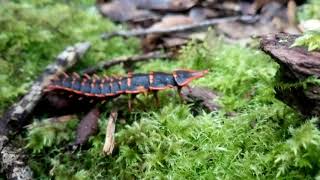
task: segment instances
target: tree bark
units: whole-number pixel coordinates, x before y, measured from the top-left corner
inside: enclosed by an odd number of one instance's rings
[[[304,47],[291,47],[295,40],[299,36],[295,35],[291,35],[280,33],[281,34],[270,35],[262,37],[261,45],[261,49],[272,57],[280,66],[278,73],[279,82],[279,86],[275,88],[276,92],[276,97],[284,102],[290,106],[300,111],[303,115],[312,116],[317,115],[315,116],[320,116],[320,85],[315,83],[310,82],[303,85],[303,81],[310,77],[320,78],[320,52],[310,52]]]

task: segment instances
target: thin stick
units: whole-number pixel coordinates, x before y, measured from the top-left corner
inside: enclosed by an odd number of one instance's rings
[[[115,126],[118,114],[117,110],[112,110],[112,111],[110,115],[108,120],[108,124],[106,130],[106,134],[105,141],[103,149],[103,152],[107,155],[113,154],[112,153],[114,148],[115,142],[115,136],[114,138],[115,132]]]
[[[73,114],[69,114],[71,115],[65,115],[57,117],[54,117],[46,119],[46,120],[51,122],[54,123],[65,123],[71,121],[69,120],[77,119],[77,116]]]
[[[45,69],[43,73],[33,85],[30,90],[20,101],[15,104],[7,111],[4,114],[0,121],[0,163],[1,169],[6,175],[6,179],[27,179],[25,180],[33,179],[32,177],[33,173],[29,166],[24,162],[25,156],[19,147],[15,144],[9,142],[10,140],[8,135],[19,131],[19,130],[25,123],[26,118],[33,110],[36,105],[42,97],[42,90],[50,81],[50,79],[61,73],[67,69],[75,64],[80,58],[90,47],[90,43],[86,42],[84,43],[79,43],[67,48],[61,53],[57,57],[55,63],[51,64]],[[15,124],[14,126],[9,124]]]
[[[149,28],[147,29],[141,29],[129,31],[122,31],[107,33],[102,34],[102,39],[106,40],[112,37],[118,36],[125,37],[139,36],[151,34],[166,34],[191,30],[194,29],[209,27],[209,26],[221,23],[223,23],[240,20],[242,21],[249,22],[253,22],[257,20],[259,16],[235,16],[231,17],[219,18],[210,19],[197,23],[185,25],[181,25],[173,27],[162,29]]]
[[[171,52],[163,53],[160,51],[153,51],[155,52],[150,52],[146,54],[136,55],[124,57],[120,57],[113,59],[104,61],[98,65],[97,66],[86,69],[80,72],[82,74],[93,74],[109,68],[116,65],[121,64],[131,64],[142,61],[148,61],[154,59],[161,59],[173,57],[173,53]]]

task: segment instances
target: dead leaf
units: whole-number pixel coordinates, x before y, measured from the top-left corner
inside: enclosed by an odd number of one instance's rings
[[[98,126],[98,119],[100,115],[100,112],[98,108],[96,107],[89,111],[82,119],[78,126],[77,131],[76,139],[74,144],[77,145],[81,145],[85,143],[89,138],[92,135],[97,132]]]
[[[253,36],[257,36],[275,32],[277,32],[271,23],[265,24],[258,23],[256,24],[251,25],[245,24],[238,22],[232,22],[228,23],[224,23],[218,24],[217,29],[224,34],[229,38],[234,39],[245,39],[250,38]],[[236,28],[236,32],[235,30]]]
[[[180,25],[192,24],[193,23],[193,19],[191,17],[183,15],[168,15],[170,16],[166,16],[159,22],[154,24],[151,28],[152,29],[161,29],[168,28]]]
[[[163,39],[162,37],[163,43],[161,46],[163,46],[163,48],[167,48],[166,49],[170,48],[179,47],[183,45],[188,44],[186,43],[190,40],[188,39],[176,37],[164,37]],[[161,47],[157,47],[160,48],[161,48]]]
[[[287,0],[255,0],[251,7],[250,8],[250,14],[256,14],[258,10],[259,10],[270,3],[275,3],[284,4],[289,1]]]
[[[99,11],[102,15],[107,17],[114,21],[123,22],[130,21],[134,21],[136,22],[141,21],[145,21],[151,19],[158,19],[158,16],[154,13],[150,11],[146,10],[137,9],[135,5],[132,1],[128,0],[120,0],[116,1],[113,1],[109,3],[105,3],[97,4],[97,7]]]
[[[182,25],[191,24],[193,23],[193,19],[192,18],[188,16],[178,15],[170,15],[172,16],[167,16],[162,19],[163,20],[159,22],[150,27],[150,29],[163,29],[177,26]],[[164,40],[160,38],[165,36],[157,34],[156,34],[149,34],[143,39],[142,44],[143,49],[148,52],[157,48],[160,43],[161,45],[163,41]],[[174,35],[172,34],[169,36],[171,37]],[[177,41],[177,39],[173,40],[176,41]],[[168,42],[171,43],[173,42]]]
[[[206,8],[194,7],[196,8],[192,8],[189,12],[189,17],[193,19],[194,22],[197,22],[205,20],[205,19],[217,17],[219,14],[218,12],[212,9]]]

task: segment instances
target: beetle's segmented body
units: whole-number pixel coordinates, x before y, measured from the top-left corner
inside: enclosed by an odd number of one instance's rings
[[[206,70],[202,71],[184,70],[177,70],[172,73],[154,72],[147,74],[136,74],[128,73],[127,77],[122,77],[118,78],[112,77],[99,77],[95,75],[91,76],[85,75],[81,77],[75,73],[71,75],[65,74],[53,80],[51,84],[46,87],[45,91],[50,91],[59,90],[66,91],[85,96],[102,98],[103,99],[109,97],[115,97],[122,94],[133,94],[146,93],[146,92],[162,90],[175,87],[181,88],[181,87],[185,86],[194,79],[200,78],[204,76],[208,71]]]

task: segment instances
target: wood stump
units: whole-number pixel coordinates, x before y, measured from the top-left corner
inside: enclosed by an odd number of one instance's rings
[[[320,52],[315,52],[317,51],[310,52],[304,47],[291,47],[295,40],[299,36],[295,35],[290,35],[281,33],[271,35],[263,36],[260,45],[262,50],[271,56],[280,66],[278,73],[279,82],[279,86],[275,87],[276,97],[288,105],[300,111],[303,115],[312,116],[320,116],[320,84],[310,82],[308,83],[302,83],[308,78],[313,77],[320,78]],[[304,86],[301,84],[305,84]]]

